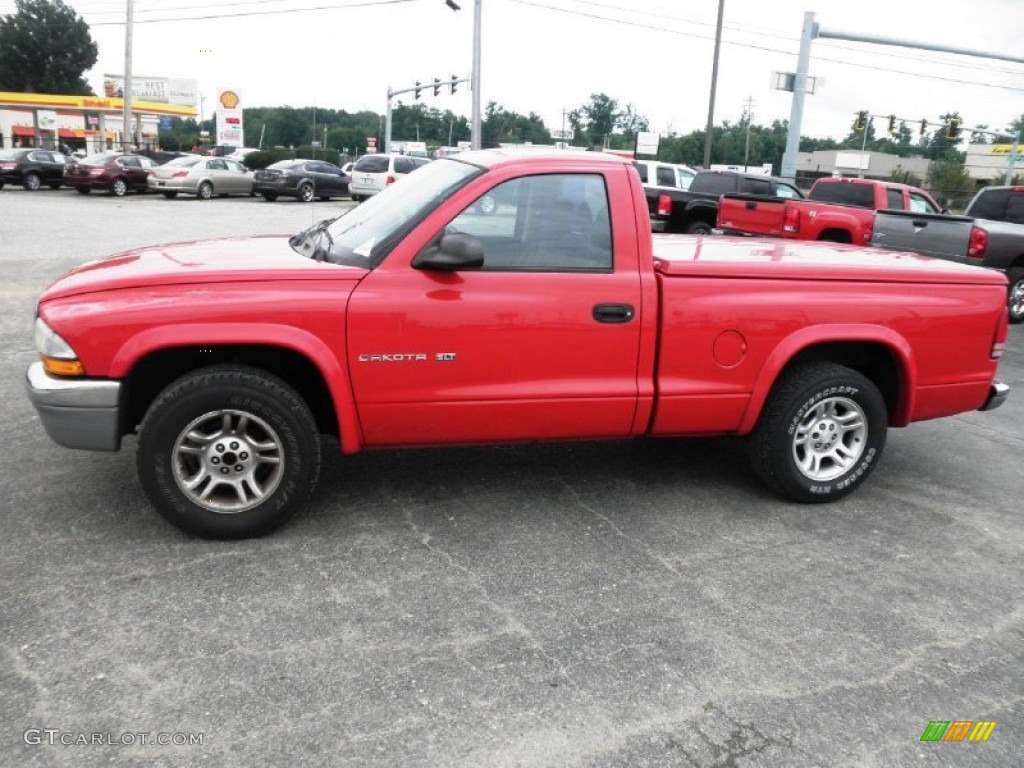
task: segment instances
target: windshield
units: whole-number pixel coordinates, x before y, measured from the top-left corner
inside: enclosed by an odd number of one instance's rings
[[[480,167],[456,160],[442,160],[430,164],[407,176],[340,217],[327,227],[329,246],[325,259],[329,262],[364,268],[374,268],[412,227],[443,200],[484,171]]]

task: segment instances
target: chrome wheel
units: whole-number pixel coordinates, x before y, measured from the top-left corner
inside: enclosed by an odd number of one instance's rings
[[[843,397],[830,397],[823,400],[807,413],[794,431],[792,446],[793,457],[799,470],[806,478],[818,482],[827,482],[841,476],[858,462],[864,451],[868,435],[866,415],[859,405],[851,399]]]
[[[128,187],[124,179],[119,178],[114,180],[111,186],[111,192],[116,196],[121,197],[127,194],[128,190]]]
[[[41,179],[36,173],[29,173],[24,178],[23,186],[26,190],[33,191],[38,191],[41,186]]]
[[[305,202],[312,202],[314,195],[313,187],[309,184],[303,184],[298,188],[298,192],[297,196],[300,201]]]
[[[213,185],[209,182],[203,182],[198,186],[197,197],[202,200],[208,200],[212,198],[214,194],[214,190]]]
[[[277,433],[267,422],[251,413],[235,410],[219,410],[207,413],[195,419],[182,430],[174,444],[172,452],[174,479],[182,493],[198,506],[217,513],[231,514],[245,511],[257,505],[277,488],[285,468],[283,443]]]
[[[1020,323],[1024,318],[1024,274],[1018,274],[1016,278],[1011,280],[1008,303],[1010,323]]]

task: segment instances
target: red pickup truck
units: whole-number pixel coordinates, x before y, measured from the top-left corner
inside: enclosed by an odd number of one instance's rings
[[[50,437],[66,447],[117,451],[125,435],[138,434],[137,467],[145,493],[167,520],[196,535],[226,538],[260,535],[283,523],[311,495],[320,468],[321,435],[335,435],[344,454],[370,448],[649,436],[748,435],[755,473],[782,497],[807,503],[838,499],[860,485],[879,461],[888,427],[1000,405],[1009,388],[994,378],[1007,336],[1006,278],[992,271],[884,251],[729,238],[651,235],[641,179],[628,162],[609,155],[483,151],[435,161],[349,212],[293,236],[241,238],[140,248],[81,266],[58,279],[37,302],[36,343],[41,359],[27,370],[27,390]],[[495,212],[481,214],[477,202],[486,194],[502,201]]]
[[[926,192],[908,185],[864,179],[842,178],[824,178],[816,180],[805,200],[782,200],[778,198],[743,194],[724,194],[720,201],[716,228],[723,234],[772,236],[802,240],[816,240],[865,245],[871,241],[874,214],[876,210],[888,209],[924,213],[939,213],[943,210]]]

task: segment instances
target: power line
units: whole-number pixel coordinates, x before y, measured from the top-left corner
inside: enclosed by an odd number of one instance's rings
[[[705,40],[713,40],[713,36],[710,36],[653,26],[649,24],[604,16],[597,14],[551,6],[529,0],[509,0],[514,3],[562,13],[613,22],[619,24],[681,36]],[[932,75],[881,67],[855,62],[816,56],[815,60],[842,64],[850,66],[928,79],[1020,92],[1024,92],[1023,88]],[[731,46],[787,55],[795,55],[795,51],[732,41],[723,39],[721,43]]]

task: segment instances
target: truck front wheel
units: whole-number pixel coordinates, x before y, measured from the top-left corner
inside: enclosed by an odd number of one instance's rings
[[[1013,269],[1008,272],[1009,286],[1009,297],[1008,301],[1009,317],[1009,323],[1018,324],[1024,321],[1024,269]]]
[[[144,491],[159,513],[174,525],[191,534],[210,539],[234,539],[260,536],[284,524],[307,500],[315,487],[320,465],[320,444],[314,419],[300,395],[285,382],[259,369],[240,366],[216,366],[186,374],[166,388],[154,401],[142,422],[137,459],[138,472]]]
[[[817,503],[835,500],[847,495],[864,481],[879,461],[886,441],[887,409],[881,394],[872,382],[856,371],[834,363],[809,363],[784,374],[774,388],[751,439],[750,450],[754,471],[771,489],[786,499],[806,503]]]

